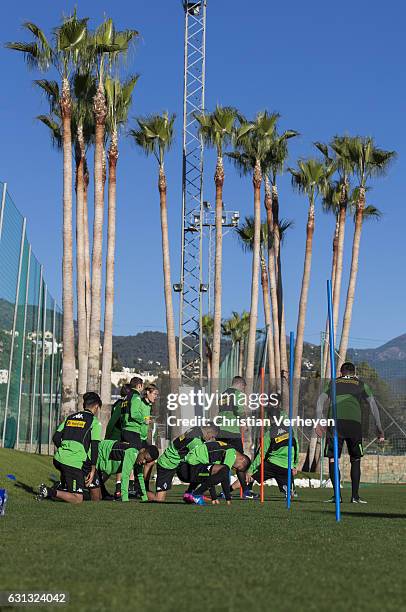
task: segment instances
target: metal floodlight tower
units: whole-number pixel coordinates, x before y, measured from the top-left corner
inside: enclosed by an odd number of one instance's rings
[[[179,353],[179,371],[183,382],[195,382],[202,379],[203,362],[202,321],[202,292],[205,286],[202,282],[202,237],[203,179],[203,144],[199,134],[199,125],[193,113],[201,113],[204,109],[205,83],[205,36],[207,0],[197,0],[193,2],[183,2],[185,18],[184,66],[183,156],[182,223],[181,260],[181,282],[177,284],[177,290],[180,294]]]

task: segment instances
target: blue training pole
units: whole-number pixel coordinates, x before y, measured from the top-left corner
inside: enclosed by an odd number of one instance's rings
[[[287,508],[289,509],[291,505],[292,472],[292,453],[293,431],[292,421],[293,415],[293,391],[294,359],[294,333],[290,331],[290,344],[289,367],[289,422],[290,420],[289,429],[288,454],[288,469],[287,492]]]
[[[339,470],[338,445],[337,416],[336,391],[336,375],[335,352],[334,326],[333,321],[333,306],[331,280],[327,280],[328,320],[329,318],[329,344],[330,356],[331,378],[331,397],[332,411],[334,422],[334,479],[335,481],[334,486],[335,504],[336,522],[340,521],[341,517],[340,508],[340,493]]]

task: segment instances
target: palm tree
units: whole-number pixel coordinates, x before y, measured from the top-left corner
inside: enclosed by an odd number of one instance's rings
[[[391,163],[396,157],[395,151],[389,151],[377,148],[372,137],[354,137],[348,140],[348,154],[356,176],[358,180],[357,190],[357,200],[355,214],[355,226],[353,240],[350,272],[339,352],[338,370],[346,358],[355,292],[359,261],[359,253],[366,198],[366,191],[372,178],[385,175]]]
[[[97,82],[97,88],[93,101],[93,107],[95,123],[94,181],[94,213],[93,236],[91,294],[91,307],[88,362],[88,389],[98,390],[99,386],[101,301],[102,269],[102,253],[103,231],[105,169],[105,153],[104,149],[105,137],[105,126],[108,112],[104,84],[107,63],[110,69],[117,64],[119,57],[126,54],[132,40],[139,35],[135,30],[116,31],[112,19],[106,19],[88,39],[87,46],[88,61],[90,65],[96,63]]]
[[[299,132],[292,130],[287,130],[280,135],[275,134],[270,152],[270,158],[267,163],[270,170],[272,189],[273,236],[274,252],[277,288],[279,333],[281,364],[281,370],[283,397],[285,404],[288,402],[288,386],[286,382],[286,375],[288,371],[288,364],[286,334],[285,315],[283,296],[283,290],[281,252],[281,242],[279,214],[279,198],[277,182],[278,176],[283,173],[286,161],[288,157],[288,140],[298,136]]]
[[[158,186],[160,197],[160,209],[164,286],[166,313],[167,336],[171,389],[177,389],[179,377],[176,356],[176,346],[171,283],[170,258],[167,212],[167,185],[164,164],[165,153],[169,150],[173,142],[173,127],[176,115],[169,115],[165,112],[161,115],[154,115],[137,119],[138,128],[130,130],[130,135],[146,155],[153,155],[158,162],[159,170]]]
[[[335,224],[333,233],[332,246],[331,282],[333,289],[333,305],[334,303],[334,289],[337,269],[338,245],[340,230],[340,210],[341,188],[338,182],[329,181],[325,187],[322,204],[324,212],[333,214],[335,218]],[[326,356],[323,364],[322,365],[323,369],[321,373],[322,378],[326,378],[329,377],[330,362],[328,350],[326,352]],[[329,339],[329,321],[327,317],[326,321],[325,340],[325,347],[328,343]]]
[[[202,330],[205,344],[207,364],[207,378],[209,382],[212,378],[212,353],[213,339],[214,321],[213,317],[209,314],[205,314],[202,318]]]
[[[272,387],[276,378],[275,369],[275,358],[273,338],[272,319],[269,294],[268,272],[266,260],[265,250],[268,244],[268,228],[267,223],[262,223],[261,227],[260,242],[260,257],[261,281],[263,297],[264,315],[265,324],[268,331],[267,353],[268,359],[268,364],[270,383]],[[252,217],[246,217],[244,222],[240,227],[236,228],[236,233],[244,250],[252,252],[254,245],[254,218]]]
[[[114,270],[115,248],[116,214],[116,170],[119,153],[118,146],[118,131],[120,126],[124,126],[127,121],[129,109],[131,105],[133,91],[139,76],[133,76],[123,83],[110,77],[106,78],[104,86],[106,95],[108,114],[108,130],[110,134],[110,144],[108,152],[108,223],[106,269],[104,325],[101,383],[101,397],[103,404],[103,416],[110,415],[111,391],[111,371],[113,354],[112,349],[113,320],[114,300]]]
[[[330,191],[330,202],[326,202],[328,210],[334,210],[336,216],[336,225],[333,250],[332,275],[333,299],[333,314],[334,334],[336,338],[338,324],[343,265],[345,230],[346,219],[350,184],[350,180],[353,173],[353,165],[348,152],[348,144],[352,139],[348,136],[335,136],[330,143],[330,147],[332,151],[332,155],[330,155],[328,145],[318,142],[315,143],[316,148],[323,153],[326,163],[335,163],[339,178],[335,183],[334,189]],[[325,361],[325,369],[324,376],[328,376],[330,364],[329,359],[329,352],[327,352],[327,357]],[[327,322],[326,327],[326,339],[328,340],[329,335]]]
[[[92,100],[95,94],[95,82],[93,76],[88,72],[76,72],[73,79],[74,102],[73,111],[73,122],[75,146],[76,178],[76,251],[77,271],[76,275],[77,287],[78,354],[78,390],[79,404],[87,386],[87,376],[89,341],[87,324],[88,318],[86,299],[86,261],[85,188],[86,147],[94,140],[94,123],[92,109]]]
[[[84,175],[85,165],[86,147],[93,139],[94,127],[91,109],[91,103],[94,93],[94,79],[89,73],[76,72],[73,77],[73,89],[71,129],[76,170],[75,175],[76,207],[76,263],[78,342],[78,388],[79,404],[86,389],[87,375],[88,342],[87,323],[86,300],[85,234],[84,221],[84,200],[85,180]],[[45,92],[50,106],[50,115],[37,117],[52,131],[53,140],[57,141],[62,131],[58,100],[59,100],[59,87],[57,82],[42,79],[34,82]]]
[[[258,114],[252,123],[239,116],[240,124],[234,135],[235,152],[227,154],[234,162],[242,175],[252,174],[254,193],[254,237],[252,267],[250,317],[250,327],[248,339],[246,369],[248,393],[252,388],[254,377],[254,365],[257,321],[258,313],[258,277],[260,262],[261,207],[261,200],[262,164],[269,146],[269,142],[274,132],[278,115],[264,111]]]
[[[217,106],[212,114],[194,114],[200,125],[200,134],[205,144],[216,149],[217,155],[216,167],[214,177],[216,192],[215,219],[216,245],[215,255],[214,290],[214,321],[212,355],[212,373],[211,377],[216,389],[218,384],[220,363],[221,329],[222,270],[223,204],[224,169],[223,160],[223,148],[231,142],[231,138],[237,113],[235,109],[230,107]]]
[[[326,166],[323,162],[313,159],[299,160],[297,169],[289,169],[292,175],[292,186],[301,193],[305,193],[308,197],[309,206],[306,233],[306,242],[304,262],[304,267],[300,297],[295,349],[294,366],[294,400],[293,405],[294,413],[296,416],[298,407],[299,386],[301,374],[304,335],[308,295],[310,280],[313,240],[315,217],[315,204],[318,195],[322,193],[325,188],[327,182],[334,170],[334,165]]]
[[[70,16],[64,18],[62,24],[54,30],[54,45],[49,42],[43,30],[33,23],[29,22],[22,25],[33,35],[33,41],[27,43],[23,42],[7,43],[6,47],[23,53],[29,67],[33,67],[46,72],[52,65],[57,71],[61,80],[61,87],[59,97],[59,105],[62,124],[63,170],[63,322],[62,402],[62,416],[74,411],[76,390],[75,346],[74,341],[73,308],[73,266],[72,243],[72,136],[71,132],[72,106],[70,78],[79,49],[83,46],[87,33],[87,19],[78,19],[76,11]]]

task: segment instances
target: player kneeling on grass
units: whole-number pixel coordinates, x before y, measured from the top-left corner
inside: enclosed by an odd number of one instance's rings
[[[281,424],[280,426],[272,425],[269,431],[265,432],[264,437],[264,480],[275,478],[280,491],[286,495],[287,494],[288,472],[288,455],[289,433],[288,428]],[[261,483],[261,451],[259,447],[248,471],[248,476],[249,486],[251,489],[254,481]],[[293,435],[292,442],[292,477],[296,475],[299,458],[299,447],[296,435]]]
[[[213,504],[219,504],[214,486],[220,484],[227,504],[231,505],[230,478],[230,470],[241,471],[247,471],[250,465],[250,458],[246,455],[241,453],[234,448],[229,447],[226,443],[219,441],[209,441],[196,447],[186,455],[185,461],[181,463],[177,471],[178,477],[185,482],[189,481],[190,485],[183,498],[186,503],[204,504],[203,494],[208,490]]]
[[[105,440],[99,443],[99,454],[97,464],[97,481],[91,490],[91,501],[99,501],[103,498],[104,486],[104,482],[112,475],[121,473],[121,500],[125,502],[129,501],[129,488],[130,476],[133,472],[137,477],[141,493],[141,501],[148,501],[144,480],[143,471],[146,464],[153,463],[158,457],[159,453],[157,447],[153,445],[148,445],[139,450],[139,451],[126,442],[120,442],[113,440]]]
[[[172,441],[159,458],[157,462],[156,493],[148,492],[148,497],[151,501],[160,502],[164,502],[166,498],[166,493],[171,489],[173,479],[180,464],[189,452],[206,441],[213,440],[218,432],[218,428],[212,424],[211,426],[195,427],[187,431]]]
[[[54,465],[61,473],[61,488],[50,488],[41,483],[39,487],[38,501],[47,498],[55,498],[71,503],[81,503],[83,499],[83,489],[91,484],[95,476],[98,457],[98,449],[101,437],[101,425],[96,415],[102,403],[98,393],[88,392],[83,395],[83,410],[70,415],[60,424],[53,438],[53,442],[57,448],[53,461]]]

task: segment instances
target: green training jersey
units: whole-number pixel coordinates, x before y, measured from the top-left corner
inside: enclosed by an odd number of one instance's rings
[[[200,427],[194,427],[172,441],[165,450],[163,454],[159,458],[157,464],[163,468],[168,469],[176,469],[187,454],[197,446],[204,443],[202,431]]]
[[[89,410],[82,410],[69,416],[60,424],[54,437],[54,441],[58,437],[58,447],[54,456],[57,461],[66,466],[82,469],[84,463],[89,460],[92,442],[96,442],[101,440],[101,423]],[[60,432],[60,436],[56,435]]]
[[[289,428],[282,423],[278,426],[273,424],[264,435],[264,461],[265,461],[286,469],[288,468],[288,455],[289,433]],[[296,468],[299,461],[299,446],[296,433],[293,430],[292,447],[292,468]],[[259,447],[248,471],[251,475],[259,469],[261,461],[261,452]],[[281,416],[288,417],[281,414]]]
[[[354,421],[361,424],[362,418],[361,410],[362,406],[362,402],[373,396],[372,392],[368,385],[361,380],[354,376],[343,376],[336,379],[336,395],[337,417],[338,421]],[[329,383],[326,392],[329,398],[331,398],[331,383]],[[332,418],[332,408],[330,405],[328,413],[328,418]]]
[[[221,395],[219,407],[219,414],[216,423],[220,428],[221,430],[240,434],[240,427],[238,424],[238,419],[245,416],[245,409],[246,397],[244,393],[236,388],[231,387],[224,391]]]
[[[106,440],[121,440],[121,405],[123,400],[119,398],[113,405],[111,409],[111,416],[106,428],[106,432],[105,437]]]
[[[132,391],[122,402],[121,406],[122,418],[122,429],[134,432],[139,433],[141,440],[147,440],[148,432],[151,410],[151,405],[147,400],[142,398],[140,394],[136,391]]]
[[[227,466],[231,469],[235,463],[237,452],[234,448],[229,447],[225,442],[215,441],[208,441],[193,448],[185,457],[185,461],[191,465],[204,465],[223,464]]]
[[[118,441],[112,440],[105,440],[99,443],[99,452],[97,468],[108,476],[121,472],[121,497],[122,501],[129,501],[129,497],[128,492],[130,475],[133,470],[135,476],[137,476],[142,495],[142,501],[148,501],[143,474],[143,466],[139,466],[135,464],[139,451],[135,448],[129,446],[127,449],[119,448],[114,448]],[[120,443],[121,446],[126,443]]]

